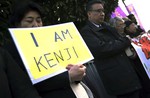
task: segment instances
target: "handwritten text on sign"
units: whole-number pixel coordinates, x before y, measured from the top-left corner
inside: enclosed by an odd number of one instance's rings
[[[31,28],[13,29],[9,29],[17,47],[25,65],[28,72],[31,78],[36,79],[49,75],[53,76],[53,74],[65,69],[65,67],[69,64],[78,64],[78,63],[82,64],[88,61],[93,59],[93,57],[90,52],[82,38],[73,23],[65,23],[65,24],[50,26],[35,28]]]

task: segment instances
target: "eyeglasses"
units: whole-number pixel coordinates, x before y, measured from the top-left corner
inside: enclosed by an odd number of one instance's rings
[[[89,10],[92,11],[99,13],[104,13],[105,12],[104,9],[99,9],[95,10]]]

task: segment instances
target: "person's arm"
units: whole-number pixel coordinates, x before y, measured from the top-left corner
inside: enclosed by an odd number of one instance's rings
[[[64,72],[55,76],[45,80],[36,84],[35,85],[36,89],[40,92],[52,91],[55,90],[59,89],[66,88],[70,87],[70,84],[68,71],[67,71],[65,72]]]
[[[42,92],[55,90],[58,89],[70,88],[70,83],[72,82],[81,81],[84,75],[85,75],[85,71],[86,67],[83,65],[79,64],[75,65],[73,64],[69,64],[66,68],[69,70],[67,71],[55,76],[43,81],[36,84],[35,83],[35,87],[36,87],[38,91]]]
[[[28,77],[28,75],[27,77],[24,73],[15,62],[8,52],[7,52],[4,50],[0,51],[2,52],[2,56],[3,56],[6,69],[6,71],[8,79],[12,94],[14,97],[15,98],[41,98],[38,94],[35,89],[31,83],[31,82]]]
[[[91,29],[83,29],[81,32],[81,34],[84,40],[92,53],[95,57],[105,57],[114,55],[124,51],[129,45],[130,47],[130,41],[129,39],[125,37],[121,37],[115,40],[105,41],[103,37],[104,36],[99,36],[97,37]]]

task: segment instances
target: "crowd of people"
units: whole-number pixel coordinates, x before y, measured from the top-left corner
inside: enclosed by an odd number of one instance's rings
[[[146,32],[138,25],[137,26],[137,22],[135,16],[133,14],[129,14],[131,15],[128,15],[125,19],[120,17],[115,17],[110,19],[109,23],[112,27],[116,28],[117,31],[119,35],[124,36],[129,36],[131,38],[138,38]],[[129,46],[125,51],[127,55],[128,56],[130,61],[140,80],[141,86],[142,84],[141,94],[142,98],[148,98],[150,97],[149,93],[150,95],[150,81],[140,60],[138,55],[137,54],[135,50],[132,46]]]
[[[116,17],[110,19],[109,24],[104,21],[105,16],[104,9],[104,4],[102,1],[94,0],[87,3],[86,8],[87,17],[88,17],[86,24],[80,31],[80,33],[84,40],[94,57],[94,60],[90,62],[83,65],[81,64],[70,64],[66,66],[67,71],[55,76],[33,85],[27,74],[25,67],[18,52],[13,39],[6,43],[1,46],[0,51],[0,76],[1,80],[0,85],[0,98],[150,98],[150,81],[136,52],[131,44],[131,38],[138,37],[145,32],[138,24],[133,14],[129,15],[130,16],[124,18]],[[42,27],[44,23],[42,22],[42,18],[43,14],[41,6],[32,1],[30,2],[23,2],[20,4],[15,6],[14,10],[10,18],[9,22],[10,28],[27,28]]]

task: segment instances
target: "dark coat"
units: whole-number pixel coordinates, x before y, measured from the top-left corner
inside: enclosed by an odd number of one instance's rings
[[[27,75],[26,76],[23,72],[14,61],[10,55],[4,50],[3,51],[0,47],[0,98],[41,98],[36,91],[30,81]]]
[[[119,36],[115,29],[112,28],[104,23],[100,28],[97,27],[90,22],[88,21],[84,28],[81,30],[81,34],[86,43],[93,55],[95,59],[94,58],[94,62],[101,78],[108,93],[112,95],[119,95],[124,94],[140,89],[141,87],[138,77],[135,72],[129,60],[124,51],[129,45],[130,47],[130,42],[127,38],[123,37],[119,37]]]
[[[44,98],[61,98],[59,97],[64,98],[76,98],[76,97],[71,88],[70,85],[69,77],[68,72],[64,72],[58,75],[48,79],[44,81],[40,82],[36,84],[35,85],[36,88],[40,95],[41,96]],[[2,47],[8,50],[8,51],[12,56],[17,63],[25,72],[26,74],[26,71],[23,63],[15,45],[13,41],[12,41],[8,43],[7,43]]]
[[[134,66],[133,66],[135,69],[140,79],[143,89],[144,93],[150,93],[150,80],[141,62],[141,61],[138,56],[135,58],[130,60],[134,63]]]

